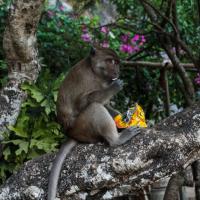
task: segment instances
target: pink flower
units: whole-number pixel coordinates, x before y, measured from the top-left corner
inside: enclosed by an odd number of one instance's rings
[[[142,35],[141,38],[141,42],[145,43],[146,41],[146,39],[144,35]]]
[[[47,12],[49,18],[50,16],[50,18],[54,16],[55,14],[53,11],[49,10]]]
[[[108,41],[104,40],[100,45],[105,48],[108,48],[109,46],[109,45]]]
[[[134,43],[139,40],[140,36],[137,34],[135,34],[133,38],[131,40],[132,43]]]
[[[144,43],[141,41],[138,45],[138,46],[142,46]]]
[[[173,46],[172,50],[175,54],[176,52],[176,48],[174,47]]]
[[[133,47],[129,44],[122,44],[120,47],[120,51],[122,51],[122,52],[131,54],[133,51]]]
[[[127,34],[125,34],[121,36],[121,41],[125,43],[127,43],[129,38],[129,35]]]
[[[60,5],[59,8],[60,11],[65,11],[65,7],[62,5]]]
[[[86,25],[82,25],[82,32],[87,33],[88,31],[88,29]]]
[[[140,50],[138,46],[135,46],[133,49],[134,52],[138,52]]]
[[[196,80],[194,80],[197,85],[200,85],[200,73],[197,73],[197,77],[194,79]]]
[[[91,40],[91,36],[87,33],[85,33],[81,35],[81,39],[86,42],[90,42]]]
[[[103,26],[102,26],[100,30],[101,32],[106,34],[110,31],[109,30],[107,27]]]

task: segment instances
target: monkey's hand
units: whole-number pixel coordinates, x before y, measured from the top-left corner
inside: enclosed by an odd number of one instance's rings
[[[96,102],[100,103],[104,105],[108,103],[112,97],[114,95],[118,92],[123,88],[123,81],[119,79],[114,81],[113,81],[109,87],[104,89],[95,91],[88,94],[83,97],[79,98],[80,100],[78,104],[80,108],[80,104],[81,105],[83,105],[81,107],[85,108],[84,107],[84,104],[86,106],[91,103]]]
[[[116,80],[111,83],[111,87],[114,91],[118,92],[123,89],[124,82],[123,81],[123,80],[118,79]]]

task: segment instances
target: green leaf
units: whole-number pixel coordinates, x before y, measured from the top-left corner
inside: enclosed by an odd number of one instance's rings
[[[57,100],[58,92],[57,91],[53,91],[53,96],[55,103]]]
[[[27,156],[27,159],[33,159],[41,155],[41,153],[39,153],[36,151],[32,149],[31,149]]]
[[[38,88],[34,85],[23,84],[21,87],[22,89],[27,90],[31,92],[31,97],[35,99],[37,102],[41,102],[44,98],[44,96],[42,92],[41,92],[39,88]]]
[[[26,131],[25,131],[20,127],[18,127],[8,126],[8,129],[12,131],[14,131],[15,135],[19,136],[23,138],[28,138],[28,135]]]
[[[46,114],[49,115],[51,111],[51,110],[50,106],[46,106],[45,109]]]
[[[55,122],[52,122],[47,125],[48,130],[49,130],[55,134],[56,135],[61,135],[60,130],[60,124],[59,124]]]
[[[34,100],[31,99],[27,99],[27,101],[22,104],[22,107],[28,107],[26,106],[34,107],[32,108],[38,107],[38,103],[32,101]]]
[[[18,139],[14,140],[4,141],[2,143],[4,144],[13,143],[14,145],[18,145],[23,142],[24,142],[24,140]]]
[[[15,151],[15,153],[17,156],[21,154],[22,154],[22,152],[28,153],[26,152],[28,152],[29,142],[24,141],[19,144],[19,149]]]
[[[48,116],[51,111],[51,108],[48,101],[45,99],[41,104],[42,107],[45,107],[45,111]]]
[[[32,96],[31,94],[32,98],[34,98],[37,102],[41,102],[44,98],[44,96],[40,91],[33,89],[31,91]]]
[[[39,129],[32,132],[32,138],[37,139],[42,137],[46,137],[45,136],[47,137],[47,132],[49,130],[45,129],[39,127]],[[32,142],[34,141],[32,140],[31,140]]]
[[[37,148],[40,150],[44,150],[42,151],[47,152],[57,149],[55,148],[57,145],[57,141],[56,143],[54,139],[50,137],[51,138],[46,138],[38,140],[31,140],[30,148],[36,147]]]
[[[8,160],[8,158],[11,154],[11,152],[10,147],[6,147],[3,152],[4,158],[6,160]]]
[[[10,170],[9,169],[8,165],[4,164],[6,163],[1,163],[0,168],[0,180],[2,180],[4,182],[6,178],[6,172]]]

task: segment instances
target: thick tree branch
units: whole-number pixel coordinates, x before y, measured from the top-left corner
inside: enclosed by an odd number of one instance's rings
[[[121,146],[114,148],[109,147],[104,144],[91,145],[85,144],[79,144],[66,159],[61,176],[59,186],[58,193],[61,199],[74,199],[86,196],[89,199],[107,199],[128,194],[137,191],[145,186],[162,178],[168,176],[185,168],[199,157],[200,153],[200,102],[181,112],[166,119],[159,124],[152,128],[145,129],[131,141]],[[51,163],[54,156],[49,154],[28,162],[24,166],[20,171],[7,180],[0,190],[0,200],[15,199],[45,199],[47,187],[47,177],[49,173]]]

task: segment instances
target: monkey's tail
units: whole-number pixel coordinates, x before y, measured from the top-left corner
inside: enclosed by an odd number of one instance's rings
[[[63,143],[62,145],[56,156],[55,160],[53,162],[53,166],[52,166],[49,178],[48,185],[48,196],[47,200],[55,200],[56,198],[57,186],[59,178],[59,177],[63,163],[66,157],[71,151],[73,147],[77,144],[77,141],[73,140],[74,139],[70,139]]]

